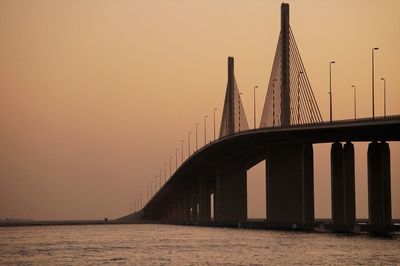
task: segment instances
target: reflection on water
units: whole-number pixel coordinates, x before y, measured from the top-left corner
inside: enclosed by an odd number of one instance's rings
[[[375,238],[367,236],[353,236],[337,235],[330,233],[313,233],[216,228],[164,225],[89,225],[87,226],[49,226],[0,228],[0,265],[17,264],[57,265],[86,264],[172,264],[176,265],[201,264],[283,264],[291,263],[310,264],[400,264],[400,236],[389,239]]]

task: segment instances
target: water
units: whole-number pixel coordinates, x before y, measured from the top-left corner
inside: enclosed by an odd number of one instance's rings
[[[241,265],[248,264],[340,264],[352,265],[359,264],[400,264],[400,236],[389,239],[371,237],[366,235],[356,236],[337,235],[330,233],[314,233],[236,229],[164,225],[88,225],[86,226],[56,226],[16,227],[0,228],[0,265],[16,264],[21,265],[93,265],[106,264],[147,265],[170,264],[176,265],[233,264]]]

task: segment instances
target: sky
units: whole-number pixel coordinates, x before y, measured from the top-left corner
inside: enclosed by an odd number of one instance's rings
[[[0,175],[0,218],[53,219],[91,219],[116,218],[129,213],[134,199],[143,191],[143,198],[147,199],[147,188],[166,163],[169,171],[169,159],[187,136],[199,122],[199,144],[203,145],[204,115],[208,115],[207,142],[213,138],[212,111],[217,107],[216,122],[218,131],[227,80],[227,56],[234,56],[236,78],[249,124],[253,125],[253,86],[258,85],[256,111],[260,119],[280,28],[280,1],[254,0],[250,1],[212,0],[196,1],[172,0],[112,1],[106,0],[56,1],[0,0]],[[323,118],[329,119],[329,61],[336,61],[332,73],[333,119],[353,118],[353,85],[357,86],[357,117],[371,117],[371,48],[379,47],[375,54],[376,115],[383,115],[383,87],[379,77],[387,78],[387,114],[400,114],[400,77],[398,73],[400,38],[400,1],[346,0],[290,0],[290,23]],[[317,217],[330,217],[330,144],[314,145],[315,207]],[[248,217],[265,217],[265,169],[262,163],[248,171]],[[357,218],[367,217],[367,186],[366,143],[356,144],[356,200]],[[400,144],[390,142],[392,170],[392,214],[400,219]]]

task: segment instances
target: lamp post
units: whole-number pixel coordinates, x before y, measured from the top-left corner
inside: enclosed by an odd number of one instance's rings
[[[171,178],[172,172],[172,166],[171,162],[172,160],[172,156],[170,156],[169,159],[169,163],[170,167],[169,168],[170,172],[169,170],[170,176]]]
[[[296,85],[298,85],[297,92],[297,102],[298,108],[297,113],[298,111],[297,115],[298,117],[297,121],[298,119],[298,124],[300,124],[300,75],[303,74],[303,71],[299,71],[301,72],[298,72],[297,77],[298,84]]]
[[[382,82],[383,80],[384,86],[384,117],[386,117],[386,80],[385,78],[381,78]]]
[[[335,61],[330,61],[329,64],[329,79],[330,87],[329,91],[330,99],[330,123],[332,123],[332,79],[331,75],[332,73],[331,68],[333,63],[334,65]]]
[[[351,85],[351,86],[354,90],[354,118],[356,121],[356,86],[355,85]]]
[[[375,75],[374,70],[374,51],[379,50],[379,48],[375,47],[377,48],[372,48],[372,115],[373,119],[375,118],[374,101],[374,73]]]
[[[151,196],[153,196],[153,181],[151,179]]]
[[[254,113],[253,115],[254,121],[254,129],[256,129],[256,88],[258,88],[257,84],[256,87],[255,85],[253,89],[254,103],[253,101],[254,109],[253,108]]]
[[[154,194],[156,194],[157,188],[157,176],[155,176],[155,189]]]
[[[140,207],[141,209],[143,205],[142,204],[142,189],[140,192]]]
[[[183,149],[184,141],[182,138],[181,143],[181,166],[183,163],[183,155],[184,157],[183,153]]]
[[[166,175],[167,171],[166,173],[167,169],[166,171],[167,167],[167,163],[164,163],[164,185],[166,182],[166,177],[167,173]]]
[[[191,131],[189,131],[188,134],[188,157],[190,157],[190,139]]]
[[[159,189],[161,189],[161,185],[162,175],[162,169],[160,169],[160,173],[159,182]]]
[[[196,142],[195,140],[196,144],[196,152],[198,149],[198,129],[199,123],[196,123],[195,130],[195,134]]]
[[[176,147],[175,153],[176,163],[176,167],[175,172],[177,169],[177,154],[178,150]]]
[[[216,140],[215,125],[215,112],[217,109],[218,108],[214,108],[213,111],[213,124],[214,128],[213,126],[214,138],[214,142]]]
[[[239,92],[238,103],[238,108],[239,118],[238,116],[239,120],[239,134],[241,130],[240,119],[240,115],[241,103],[241,99],[240,95],[243,95],[241,94],[243,93]]]
[[[275,83],[277,80],[278,79],[273,79],[273,84],[272,91],[273,97],[272,95],[273,101],[273,126],[275,126],[275,106],[274,102],[275,100],[274,89]]]
[[[204,146],[206,146],[207,140],[206,133],[207,135],[206,124],[207,126],[206,121],[208,116],[206,114],[204,117]]]

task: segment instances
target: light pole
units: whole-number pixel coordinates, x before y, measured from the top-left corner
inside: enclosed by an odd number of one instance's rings
[[[356,86],[355,85],[351,85],[351,86],[354,90],[354,118],[356,121]]]
[[[151,196],[153,196],[153,181],[151,181]]]
[[[195,140],[196,143],[196,152],[198,149],[198,129],[199,123],[196,123],[195,129],[195,133],[196,137],[195,135],[196,141]]]
[[[141,209],[143,205],[142,204],[142,189],[140,192],[140,207]]]
[[[161,189],[161,185],[162,175],[162,169],[160,169],[160,173],[159,182],[159,189]]]
[[[383,80],[384,86],[384,117],[386,117],[386,80],[385,78],[381,78],[382,82]]]
[[[190,139],[191,131],[189,131],[188,134],[188,157],[190,157]]]
[[[240,95],[242,95],[241,91],[240,93],[239,91],[238,104],[238,111],[239,115],[238,119],[239,117],[238,123],[239,121],[239,134],[241,130],[240,119],[240,114],[241,104],[241,100]]]
[[[276,83],[277,79],[273,79],[273,86],[272,90],[273,98],[272,96],[273,100],[273,126],[275,126],[275,106],[274,102],[275,98],[274,91],[275,81]]]
[[[254,129],[256,129],[256,88],[258,88],[257,84],[256,86],[254,86],[253,91],[254,101],[253,103],[254,107],[254,111],[253,109],[254,113],[253,115],[254,121]]]
[[[300,124],[300,74],[303,74],[303,71],[299,71],[301,72],[298,72],[297,77],[298,81],[297,96],[298,114],[297,113],[298,118],[298,124]]]
[[[331,67],[333,63],[334,65],[335,61],[330,61],[329,64],[329,76],[330,88],[329,92],[330,98],[330,123],[332,123],[332,80],[331,75],[332,77],[331,73],[332,75]]]
[[[377,48],[372,48],[372,115],[373,119],[375,118],[374,103],[374,51],[379,50],[380,49],[376,47]]]
[[[154,180],[155,188],[154,194],[156,194],[157,188],[157,176],[155,176],[155,182]]]
[[[206,142],[207,140],[207,136],[206,138],[207,133],[206,126],[207,125],[206,121],[208,116],[206,114],[204,117],[204,146],[206,146],[207,142]]]
[[[214,129],[213,127],[214,135],[214,142],[216,138],[215,127],[215,112],[217,109],[218,108],[214,108],[213,111],[213,117]]]
[[[166,182],[166,176],[167,174],[166,175],[167,171],[166,173],[167,169],[167,163],[164,163],[164,185]]]
[[[182,138],[181,143],[181,166],[183,163],[183,149],[184,141]]]
[[[172,174],[172,166],[171,162],[172,160],[172,156],[170,156],[169,158],[170,170],[169,168],[170,172],[169,170],[170,174],[170,178]]]
[[[178,150],[176,147],[175,153],[176,163],[176,167],[175,172],[177,169],[177,154]]]

